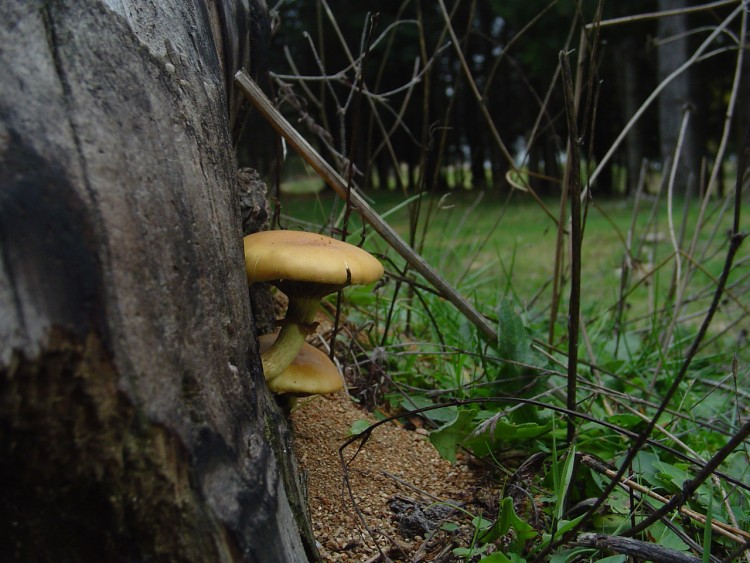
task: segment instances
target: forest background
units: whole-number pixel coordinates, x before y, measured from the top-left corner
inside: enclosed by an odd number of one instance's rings
[[[538,482],[548,502],[548,536],[530,534],[515,545],[519,557],[533,551],[539,559],[588,522],[608,497],[612,515],[597,531],[639,533],[712,560],[742,552],[749,521],[747,471],[748,292],[750,276],[741,219],[745,186],[750,65],[747,55],[747,3],[732,1],[704,3],[676,0],[616,2],[387,1],[355,3],[313,0],[276,4],[269,76],[262,82],[288,118],[352,186],[357,185],[371,204],[473,304],[496,330],[495,341],[461,315],[403,259],[368,231],[355,208],[338,200],[309,168],[256,116],[240,160],[258,169],[270,186],[274,225],[326,231],[362,243],[385,261],[389,280],[375,290],[350,291],[333,333],[353,393],[364,405],[395,413],[442,407],[425,415],[440,453],[451,459],[462,446],[505,469],[511,452],[554,454],[552,464]],[[663,513],[610,493],[629,468],[654,491],[672,494],[689,485],[701,495],[676,494]],[[695,528],[658,524],[659,515],[689,503],[741,530],[733,539],[710,537],[710,517]],[[617,475],[609,482],[593,468],[573,470],[574,452],[616,461]],[[592,496],[597,500],[582,517],[566,521],[563,508]],[[498,535],[487,533],[468,555],[489,554]],[[708,459],[724,465],[720,485]],[[569,450],[557,459],[565,439]]]

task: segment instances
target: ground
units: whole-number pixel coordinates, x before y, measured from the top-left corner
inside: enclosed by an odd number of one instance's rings
[[[471,523],[472,515],[482,514],[491,519],[500,494],[500,486],[482,467],[463,455],[455,466],[440,457],[422,429],[408,430],[394,423],[388,423],[377,428],[358,454],[356,443],[344,449],[344,459],[349,460],[357,454],[346,470],[351,488],[351,495],[345,483],[345,471],[339,459],[339,448],[345,441],[354,422],[365,419],[374,424],[375,419],[356,404],[344,390],[334,395],[317,397],[298,403],[292,415],[296,435],[295,444],[296,453],[307,480],[310,512],[319,550],[325,561],[384,561],[383,554],[393,561],[455,561],[454,547],[470,547],[475,530]],[[375,539],[382,550],[381,554],[375,544]]]

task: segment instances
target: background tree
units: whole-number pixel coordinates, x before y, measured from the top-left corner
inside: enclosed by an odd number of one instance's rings
[[[295,475],[287,425],[263,383],[253,330],[241,244],[240,189],[230,133],[243,114],[229,80],[238,67],[251,64],[256,73],[266,51],[267,22],[262,2],[220,2],[71,0],[50,3],[8,0],[0,8],[0,320],[0,543],[5,560],[67,560],[300,561],[315,553]]]
[[[684,118],[688,119],[682,147],[677,164],[675,184],[680,191],[686,191],[688,181],[697,182],[700,166],[696,132],[696,123],[701,114],[696,115],[697,104],[691,83],[692,72],[690,68],[675,77],[659,96],[659,132],[661,159],[663,163],[675,162],[675,152],[682,123]],[[659,11],[677,10],[678,14],[668,17],[663,17],[658,20],[658,80],[663,81],[688,60],[690,54],[688,14],[680,11],[690,4],[685,0],[658,0]]]
[[[270,68],[283,76],[285,101],[293,91],[297,106],[282,104],[297,117],[302,106],[310,137],[319,141],[324,130],[331,138],[321,143],[322,150],[347,153],[330,155],[340,163],[353,156],[366,185],[389,185],[383,180],[370,182],[370,178],[391,178],[391,184],[405,190],[421,176],[425,188],[445,190],[463,176],[474,187],[502,187],[510,164],[496,143],[449,39],[439,3],[408,0],[358,3],[355,7],[339,0],[303,0],[279,6],[279,24]],[[559,132],[565,116],[558,71],[559,51],[578,48],[583,25],[594,23],[600,1],[553,2],[545,6],[527,2],[485,2],[444,0],[462,51],[495,127],[515,159],[531,172],[530,182],[539,194],[554,195],[559,190],[561,144]],[[730,5],[709,10],[658,18],[638,18],[601,28],[590,77],[595,95],[590,105],[596,109],[592,141],[586,138],[584,155],[594,167],[646,98],[665,77],[692,55],[694,47],[733,9]],[[724,98],[731,83],[735,46],[729,32],[716,38],[714,52],[676,79],[634,124],[609,165],[599,172],[596,189],[599,194],[614,194],[635,187],[644,157],[662,163],[673,156],[684,108],[691,108],[689,127],[682,151],[679,187],[684,190],[690,172],[697,182],[701,153],[721,136]],[[661,10],[690,8],[695,2],[636,0],[629,2],[603,2],[603,21]],[[369,93],[390,93],[386,102],[356,101],[351,91],[356,81],[354,68],[362,68],[363,81]],[[373,38],[386,34],[363,62],[358,58],[366,46],[364,35],[368,14],[376,14]],[[402,181],[394,173],[400,164],[409,172]],[[294,75],[320,77],[314,80],[297,80]],[[458,165],[453,174],[446,174],[448,165]],[[414,78],[415,61],[419,62],[420,73]],[[691,79],[700,74],[700,85]],[[355,132],[352,124],[363,123]]]

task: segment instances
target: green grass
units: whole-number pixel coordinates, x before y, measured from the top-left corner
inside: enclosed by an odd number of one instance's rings
[[[676,321],[673,277],[676,267],[665,201],[658,202],[652,217],[652,200],[642,202],[632,235],[633,258],[647,267],[633,274],[626,285],[626,306],[620,319],[617,308],[626,238],[633,216],[633,200],[604,200],[589,210],[582,252],[582,337],[579,352],[577,409],[591,418],[577,421],[578,436],[574,446],[565,446],[565,416],[567,283],[562,287],[554,341],[549,343],[551,289],[557,232],[554,221],[535,204],[517,193],[509,202],[495,194],[460,191],[444,197],[423,196],[414,247],[499,327],[500,341],[489,343],[448,302],[424,288],[422,279],[410,288],[393,280],[378,288],[349,288],[345,293],[347,331],[355,336],[343,361],[356,373],[354,391],[364,403],[398,412],[438,405],[442,408],[423,414],[437,426],[430,438],[443,457],[454,459],[457,448],[465,448],[494,465],[499,473],[512,475],[520,460],[537,452],[549,460],[530,479],[538,512],[545,514],[545,529],[528,530],[525,523],[539,517],[502,502],[496,515],[484,515],[477,544],[463,549],[492,551],[491,544],[523,529],[526,540],[511,542],[517,560],[550,544],[552,530],[557,536],[576,523],[564,510],[573,504],[599,495],[609,481],[597,464],[582,465],[573,473],[571,459],[575,452],[617,464],[633,441],[626,433],[642,430],[677,374],[707,308],[724,261],[730,217],[719,217],[717,200],[699,232],[696,253],[682,255],[681,272],[694,265]],[[750,248],[746,245],[737,256],[729,287],[705,344],[689,367],[688,374],[652,436],[654,441],[640,452],[633,467],[635,478],[646,488],[667,497],[696,473],[695,464],[714,455],[747,417],[750,352],[747,345]],[[721,480],[721,488],[703,484],[689,504],[693,510],[750,531],[750,491]],[[283,197],[282,226],[315,229],[331,223],[341,228],[343,204],[327,191],[310,197]],[[728,554],[735,545],[700,525],[676,521],[676,531],[657,523],[648,532],[662,543],[684,552],[690,539],[718,553]],[[619,489],[609,496],[605,511],[590,522],[585,530],[613,534],[644,517],[642,509],[631,509],[631,495]],[[409,241],[411,205],[399,193],[376,191],[368,195],[374,208]],[[738,448],[719,469],[740,483],[750,482],[748,452]],[[389,273],[399,273],[404,262],[371,232],[364,246],[381,257]],[[683,249],[688,249],[699,213],[697,202],[687,206]],[[579,548],[557,552],[555,561],[566,561],[591,551]],[[349,220],[350,242],[358,242],[361,225],[355,213]],[[680,235],[684,201],[674,203],[675,237]],[[642,283],[635,278],[658,266]],[[560,202],[549,200],[546,207],[556,211]],[[663,340],[673,330],[671,343]]]
[[[424,256],[447,279],[489,312],[509,291],[525,306],[532,304],[540,311],[545,309],[544,303],[551,290],[557,235],[555,222],[534,202],[517,195],[509,202],[497,195],[461,191],[444,196],[423,196],[415,244]],[[589,210],[582,252],[582,268],[583,310],[599,309],[616,304],[620,289],[620,271],[625,253],[624,242],[631,224],[632,200],[604,200]],[[639,269],[633,276],[642,277],[665,260],[665,264],[628,295],[629,316],[634,317],[645,316],[668,297],[674,265],[665,204],[659,205],[655,220],[649,226],[650,204],[642,202],[633,236],[633,248],[643,244],[641,251],[635,257]],[[317,195],[300,198],[288,197],[283,200],[282,214],[316,227],[341,217],[343,205],[330,190]],[[404,195],[391,191],[375,191],[368,194],[373,205],[405,239],[409,240],[409,206],[403,206]],[[720,252],[701,264],[710,276],[718,277],[725,255]],[[368,246],[400,263],[400,259],[377,240],[377,235],[372,234]],[[689,207],[686,233],[690,236],[698,214],[698,202],[692,202]],[[362,226],[355,213],[350,220],[349,230],[356,239]],[[711,282],[708,274],[695,274],[694,291]],[[677,225],[681,222],[684,202],[674,204]],[[736,336],[749,327],[746,322],[729,332]],[[555,213],[559,202],[551,200],[544,203]],[[658,243],[641,243],[644,239],[656,235]],[[747,259],[747,245],[737,260]],[[729,225],[728,216],[719,228],[725,230]],[[701,308],[699,303],[687,310],[692,313]],[[720,235],[715,247],[724,242]],[[709,233],[703,233],[702,242]]]

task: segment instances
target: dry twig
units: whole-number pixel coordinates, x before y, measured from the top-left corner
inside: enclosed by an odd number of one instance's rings
[[[394,229],[380,217],[354,187],[349,190],[346,182],[311,146],[278,111],[248,74],[242,70],[235,75],[235,82],[243,93],[286,141],[300,153],[303,157],[334,190],[344,201],[348,197],[353,207],[374,230],[419,273],[429,282],[492,342],[497,341],[497,333],[485,317],[479,313],[469,301],[462,296],[428,263],[407,244]]]

